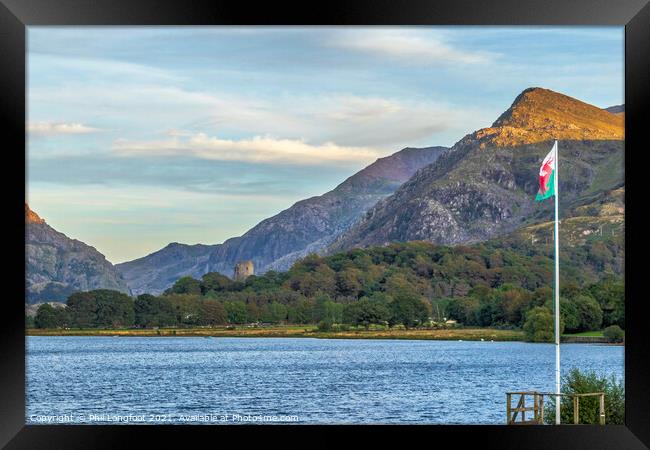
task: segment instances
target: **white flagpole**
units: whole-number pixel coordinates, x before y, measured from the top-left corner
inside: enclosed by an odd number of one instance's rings
[[[559,226],[558,201],[559,191],[558,187],[559,181],[559,169],[558,146],[556,139],[554,144],[555,154],[554,194],[555,200],[555,224],[554,222],[555,263],[555,342],[556,390],[555,424],[559,425],[561,420],[560,407],[560,326],[560,307],[559,276]]]

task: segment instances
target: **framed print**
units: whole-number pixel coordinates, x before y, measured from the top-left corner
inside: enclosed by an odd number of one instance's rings
[[[1,442],[8,448],[121,448],[186,442],[189,436],[220,442],[223,437],[263,443],[298,435],[303,443],[340,443],[344,432],[379,442],[390,435],[423,445],[453,445],[476,437],[485,448],[648,448],[648,345],[641,259],[646,239],[642,222],[643,125],[647,118],[649,5],[645,1],[597,2],[336,2],[279,9],[277,4],[255,7],[227,2],[2,1],[2,115],[5,125],[10,258],[4,307]]]

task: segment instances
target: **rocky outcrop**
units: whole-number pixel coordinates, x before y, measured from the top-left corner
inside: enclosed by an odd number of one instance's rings
[[[360,246],[381,245],[396,241],[424,240],[442,244],[455,244],[485,240],[512,231],[525,224],[550,219],[552,202],[535,204],[534,199],[537,188],[537,171],[542,159],[550,150],[553,138],[560,141],[559,164],[561,203],[563,208],[597,193],[623,185],[624,130],[622,118],[596,107],[546,89],[532,88],[522,92],[508,110],[489,128],[479,130],[463,138],[433,163],[419,171],[393,194],[370,209],[362,220],[335,240],[328,248],[329,253]]]
[[[368,209],[393,192],[420,168],[433,162],[448,148],[442,147],[408,148],[379,160],[347,179],[333,190],[322,195],[300,201],[276,215],[261,222],[242,236],[229,239],[222,244],[192,246],[180,244],[172,244],[148,256],[116,266],[134,293],[161,293],[181,276],[190,275],[198,278],[207,272],[216,271],[232,277],[234,264],[243,260],[252,260],[257,273],[263,273],[270,269],[283,270],[289,267],[294,261],[308,253],[322,250],[339,235],[351,227]]]
[[[68,295],[76,291],[83,291],[102,288],[118,290],[122,292],[130,293],[125,281],[110,262],[99,252],[94,248],[76,239],[72,239],[54,229],[29,208],[26,203],[25,207],[26,269],[26,301],[30,303],[46,301],[65,301]]]

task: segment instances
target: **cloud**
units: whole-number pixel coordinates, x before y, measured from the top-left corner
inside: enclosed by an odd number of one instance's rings
[[[39,136],[64,135],[72,135],[93,133],[103,131],[100,129],[88,126],[81,123],[71,122],[30,122],[27,126],[27,130],[30,135]]]
[[[83,57],[66,54],[59,55],[43,53],[31,50],[29,54],[30,71],[34,73],[45,70],[77,78],[97,79],[102,80],[113,79],[118,81],[126,79],[135,79],[162,82],[166,81],[171,82],[178,81],[182,79],[172,71],[149,65],[109,58],[102,58],[87,56]]]
[[[467,51],[454,47],[439,37],[410,30],[393,30],[379,29],[371,31],[365,30],[338,34],[331,40],[330,44],[336,47],[382,56],[415,64],[443,63],[466,64],[477,64],[489,62],[497,54],[480,51]]]
[[[303,140],[291,139],[279,139],[268,136],[258,136],[238,140],[221,138],[203,133],[190,134],[173,131],[169,139],[136,141],[120,139],[115,142],[112,149],[117,156],[128,157],[144,157],[185,156],[208,160],[235,161],[270,164],[325,165],[335,165],[359,162],[370,162],[382,156],[382,152],[368,147],[346,147],[330,142],[314,145]]]
[[[47,108],[46,113],[55,110],[61,118],[76,117],[80,110],[93,111],[106,127],[118,131],[122,137],[154,138],[143,133],[174,129],[238,139],[243,136],[276,136],[318,144],[334,142],[341,146],[381,148],[386,152],[407,146],[439,144],[451,144],[473,128],[489,125],[493,119],[494,111],[482,111],[471,105],[459,105],[431,98],[413,99],[403,95],[361,95],[344,92],[322,93],[282,92],[258,95],[220,90],[194,89],[172,86],[133,84],[125,82],[119,85],[91,86],[81,83],[67,84],[61,89],[34,88],[30,90],[30,104]]]

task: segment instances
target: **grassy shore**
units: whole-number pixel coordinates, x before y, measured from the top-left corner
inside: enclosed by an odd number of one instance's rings
[[[564,334],[561,336],[574,337],[572,336],[583,337],[604,337],[603,331],[599,331],[589,331],[578,333]]]
[[[297,337],[337,339],[408,339],[431,340],[469,340],[478,341],[482,339],[486,341],[523,341],[524,337],[522,331],[484,328],[423,329],[354,330],[321,332],[313,325],[287,325],[285,326],[253,327],[246,327],[182,328],[144,329],[39,329],[31,328],[26,331],[29,336],[144,336],[209,337]]]

